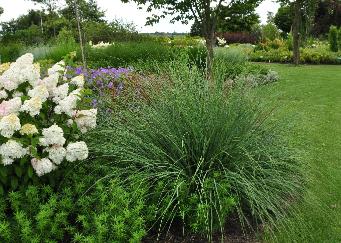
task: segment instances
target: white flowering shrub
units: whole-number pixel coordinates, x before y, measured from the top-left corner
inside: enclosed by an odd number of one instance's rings
[[[223,47],[225,46],[227,42],[226,41],[224,38],[217,37],[218,46]]]
[[[91,40],[89,43],[89,44],[92,48],[99,49],[106,48],[112,45],[114,45],[114,43],[112,43],[106,42],[106,43],[102,41],[96,44],[93,44]]]
[[[77,141],[81,134],[96,126],[97,109],[88,109],[83,101],[86,93],[83,76],[78,76],[71,79],[65,78],[65,65],[63,61],[59,62],[49,69],[46,77],[41,78],[38,66],[33,64],[33,54],[26,54],[17,59],[0,77],[0,153],[2,166],[0,166],[0,180],[3,186],[10,183],[12,188],[18,186],[20,177],[24,177],[24,181],[28,181],[37,175],[41,176],[54,170],[65,161],[72,162],[86,159],[88,155],[88,149],[85,142]]]

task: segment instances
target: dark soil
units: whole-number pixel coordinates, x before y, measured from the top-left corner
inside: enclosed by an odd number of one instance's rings
[[[223,241],[222,236],[220,232],[213,235],[212,243],[216,243],[258,243],[260,242],[256,237],[255,233],[251,231],[243,231],[241,227],[237,218],[232,216],[226,224],[226,229],[223,235]],[[152,232],[141,242],[146,243],[152,243],[156,242],[161,243],[193,243],[191,242],[200,243],[205,243],[209,242],[205,236],[191,234],[187,234],[183,235],[181,223],[176,223],[170,228],[168,233],[159,235],[156,232]]]

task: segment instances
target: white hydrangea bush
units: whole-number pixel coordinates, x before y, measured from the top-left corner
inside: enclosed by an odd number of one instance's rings
[[[14,166],[16,174],[24,174],[27,167],[29,177],[33,176],[33,171],[39,176],[49,173],[66,161],[71,162],[85,160],[88,156],[88,149],[86,143],[78,140],[80,135],[96,127],[97,109],[86,109],[82,102],[86,91],[84,87],[84,76],[76,76],[70,80],[65,77],[65,63],[61,61],[48,70],[48,76],[41,78],[39,67],[33,63],[33,54],[25,54],[12,63],[7,70],[0,75],[0,149],[1,163],[6,167]]]

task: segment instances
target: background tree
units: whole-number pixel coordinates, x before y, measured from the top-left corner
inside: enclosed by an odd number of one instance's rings
[[[195,21],[194,22],[191,27],[190,34],[192,36],[200,36],[202,37],[204,35],[203,30],[203,28],[199,22]]]
[[[304,9],[305,14],[303,15],[308,15],[308,18],[303,16],[303,26],[305,30],[306,35],[312,35],[316,37],[322,36],[326,36],[329,30],[330,26],[341,26],[341,1],[333,0],[321,0],[317,1],[312,1],[309,5],[308,9]],[[286,4],[281,6],[275,16],[274,21],[277,27],[286,33],[290,33],[293,20],[293,15],[292,4]],[[305,23],[305,20],[310,20],[310,22]]]
[[[245,31],[250,32],[254,26],[260,23],[259,16],[255,11],[259,5],[261,1],[259,0],[248,0],[246,1],[238,1],[233,4],[229,6],[222,6],[221,10],[218,15],[217,24],[217,32],[236,32]]]
[[[37,4],[40,4],[44,6],[50,14],[56,11],[57,10],[57,6],[58,0],[29,0],[27,1],[31,1]]]
[[[76,11],[75,7],[75,3],[77,3],[79,13],[82,19],[82,21],[87,22],[105,22],[104,20],[105,12],[100,9],[95,0],[66,0],[66,7],[60,10],[60,14],[66,18],[70,21],[75,20],[75,15]]]
[[[222,6],[220,11],[217,16],[216,32],[238,32],[245,31],[250,32],[254,26],[260,23],[259,16],[255,11],[259,5],[261,1],[259,0],[248,0],[243,2],[238,1],[233,4],[229,6]],[[196,36],[203,36],[203,28],[196,20],[191,27],[191,35]]]
[[[140,5],[147,5],[147,12],[151,12],[156,9],[158,12],[153,13],[151,17],[147,18],[147,24],[152,24],[158,22],[167,15],[173,16],[170,22],[179,21],[188,25],[188,20],[194,20],[202,26],[203,30],[203,34],[206,41],[206,47],[208,51],[207,65],[208,69],[208,74],[210,77],[213,60],[213,47],[215,43],[215,34],[217,23],[218,16],[221,10],[222,6],[229,7],[238,2],[243,3],[248,0],[184,0],[180,1],[174,0],[120,0],[123,2],[128,2],[133,1]]]
[[[274,23],[279,29],[285,33],[289,33],[291,30],[293,22],[293,12],[290,5],[282,5],[278,10],[274,17]]]
[[[31,10],[27,13],[7,22],[0,23],[0,46],[13,45],[22,46],[29,46],[41,44],[52,44],[66,42],[64,43],[79,41],[79,36],[78,25],[74,15],[76,15],[74,6],[75,0],[69,0],[63,5],[59,4],[51,5],[51,1],[39,1],[33,1],[41,6],[41,10]],[[76,0],[78,4],[80,16],[82,19],[82,28],[83,38],[85,42],[91,41],[95,44],[101,41],[109,42],[133,40],[140,39],[135,27],[132,23],[127,23],[120,20],[115,20],[111,22],[104,21],[104,12],[97,6],[96,1],[90,0]],[[53,12],[50,11],[52,5]],[[55,1],[59,3],[60,1]]]
[[[300,53],[299,49],[301,44],[302,37],[305,37],[310,31],[315,15],[316,8],[317,6],[318,0],[276,0],[283,5],[290,6],[293,21],[292,25],[293,47],[293,54],[294,64],[298,66],[300,59]]]
[[[275,24],[270,22],[263,26],[262,27],[262,37],[264,40],[268,40],[273,41],[278,38],[280,37],[280,32],[278,28],[277,28]]]
[[[4,10],[0,5],[0,15],[2,15],[4,11]]]
[[[341,1],[337,0],[320,0],[317,5],[313,28],[312,29],[312,34],[317,37],[321,36],[321,35],[325,36],[328,32],[331,25],[341,27]]]
[[[268,11],[267,14],[267,23],[274,23],[274,16],[275,16],[273,12]]]
[[[20,42],[27,44],[37,44],[42,41],[46,40],[48,37],[44,35],[43,30],[42,23],[47,19],[47,15],[43,12],[39,10],[31,10],[25,15],[23,15],[14,20],[8,21],[10,22],[5,22],[1,23],[1,29],[0,33],[2,42],[7,43],[14,42],[20,39]]]
[[[328,38],[329,40],[330,50],[333,52],[338,52],[339,49],[338,40],[339,31],[337,27],[335,26],[331,26],[329,32]]]

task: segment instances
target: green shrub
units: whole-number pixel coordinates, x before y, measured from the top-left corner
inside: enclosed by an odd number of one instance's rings
[[[268,23],[262,27],[262,38],[265,39],[269,39],[271,41],[275,40],[276,38],[280,38],[280,32],[276,26],[277,25],[271,24],[273,23]]]
[[[339,45],[339,49],[341,52],[341,28],[339,28],[339,31],[337,35],[337,40]]]
[[[133,42],[129,42],[125,43],[116,43],[106,48],[99,48],[99,49],[88,47],[87,50],[87,60],[89,67],[93,68],[106,67],[115,67],[130,66],[139,61],[147,62],[152,61],[150,62],[156,61],[161,62],[173,59],[175,56],[172,48],[155,42],[143,42],[139,43]]]
[[[248,58],[241,48],[235,47],[233,48],[219,48],[215,49],[215,59],[223,61],[230,63],[236,63],[245,64]]]
[[[97,164],[92,162],[87,166],[76,166],[76,170],[64,174],[64,181],[56,192],[49,186],[31,186],[23,190],[10,193],[8,197],[0,197],[0,238],[1,242],[123,242],[139,242],[146,233],[142,213],[144,208],[143,195],[143,190],[138,189],[133,193],[129,187],[122,187],[122,183],[114,178],[99,181],[108,171],[99,160]]]
[[[275,38],[277,39],[275,39],[269,43],[270,48],[274,49],[278,49],[284,46],[284,41],[281,39]]]
[[[186,50],[187,56],[188,54],[189,61],[191,65],[194,65],[203,71],[206,67],[207,49],[203,46],[198,46],[198,45],[196,46],[188,47]]]
[[[321,64],[338,64],[338,53],[332,52],[330,50],[322,48],[311,49],[309,48],[305,48],[301,50],[301,56],[300,58],[302,63]]]
[[[38,61],[38,62],[40,66],[40,73],[42,77],[44,77],[48,76],[48,69],[52,67],[55,63],[54,60],[50,59],[42,59]]]
[[[54,42],[58,45],[68,45],[75,44],[76,42],[72,31],[64,27],[64,28],[60,30],[57,37]]]
[[[9,44],[2,45],[4,44],[0,44],[0,63],[3,63],[15,61],[20,55],[20,54],[24,48],[24,45],[20,43],[9,43]]]
[[[287,40],[286,41],[288,50],[291,51],[293,50],[293,36],[291,32],[288,34]]]
[[[184,54],[189,56],[191,65],[195,65],[203,69],[206,65],[206,50],[204,47],[196,46],[191,47],[171,46],[152,41],[134,42],[116,43],[105,48],[91,48],[89,45],[86,50],[87,56],[87,63],[90,68],[111,67],[121,67],[136,66],[141,67],[143,65],[151,69],[157,64],[167,63],[168,62],[178,58]],[[80,61],[80,55],[78,52],[78,61]]]
[[[329,32],[329,40],[330,50],[333,52],[338,52],[338,30],[336,26],[331,26]]]
[[[279,62],[284,63],[291,62],[292,60],[292,52],[286,49],[281,49],[283,48],[279,49],[274,49],[267,51],[263,50],[255,51],[255,52],[250,54],[250,59],[251,61],[264,62]]]
[[[215,54],[214,65],[217,70],[216,75],[224,75],[224,79],[233,79],[241,73],[242,73],[248,58],[246,54],[243,52],[241,48],[237,47],[232,47],[230,48],[218,48],[215,50]]]
[[[312,46],[308,46],[300,49],[301,54],[300,57],[300,62],[308,64],[340,64],[340,60],[339,58],[341,55],[341,51],[337,52],[331,52],[327,43],[321,42],[317,42],[317,44],[312,44]],[[286,48],[278,48],[280,49],[257,50],[250,54],[249,57],[251,61],[262,62],[274,62],[285,63],[292,62],[293,53]]]
[[[120,175],[127,177],[138,177],[142,185],[149,185],[148,205],[155,205],[153,210],[158,220],[154,225],[157,229],[162,229],[173,222],[182,222],[183,229],[206,235],[209,239],[214,231],[223,231],[226,220],[233,211],[237,211],[241,222],[250,217],[257,219],[261,223],[274,223],[275,219],[282,217],[292,202],[299,195],[303,178],[301,166],[294,155],[267,122],[267,112],[250,99],[247,91],[229,90],[229,95],[222,91],[224,80],[216,80],[218,85],[212,85],[195,68],[189,69],[186,63],[175,62],[170,68],[169,74],[170,80],[164,88],[157,91],[151,102],[127,113],[124,119],[116,119],[106,127],[93,132],[102,139],[90,145],[95,153],[112,160],[114,165],[122,168]]]

